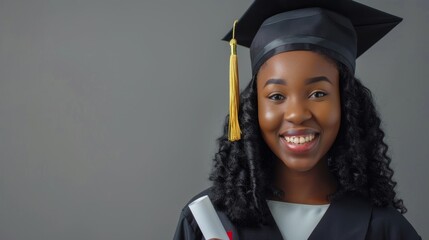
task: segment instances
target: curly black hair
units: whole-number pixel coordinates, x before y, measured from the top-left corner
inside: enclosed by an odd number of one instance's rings
[[[327,154],[328,164],[329,169],[338,182],[338,187],[336,192],[330,196],[331,201],[345,194],[356,194],[368,198],[374,206],[382,207],[391,205],[403,214],[407,211],[402,200],[396,197],[395,187],[397,183],[392,178],[394,172],[390,167],[391,158],[387,155],[388,147],[384,140],[385,133],[381,128],[381,121],[375,108],[371,92],[340,63],[335,61],[340,73],[341,121],[339,133],[333,145]],[[219,149],[214,158],[214,165],[209,178],[213,183],[212,191],[213,193],[212,200],[216,207],[225,212],[235,224],[248,226],[262,224],[266,222],[269,211],[266,201],[269,197],[281,196],[282,192],[273,186],[275,156],[268,147],[261,136],[258,119],[256,80],[255,75],[240,96],[239,120],[242,131],[241,140],[233,142],[228,141],[228,116],[226,117],[223,136],[218,139]]]

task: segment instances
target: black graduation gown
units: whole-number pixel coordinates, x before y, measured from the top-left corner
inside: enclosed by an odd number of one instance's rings
[[[327,239],[332,240],[382,240],[386,239],[391,240],[417,240],[421,239],[409,222],[397,211],[391,207],[382,208],[374,207],[366,200],[362,198],[352,197],[344,197],[331,203],[328,209],[308,239],[313,240]],[[268,224],[256,228],[240,227],[234,226],[225,214],[221,211],[217,211],[221,221],[227,232],[231,235],[233,240],[283,240],[282,236],[272,216]],[[188,206],[182,209],[179,221],[173,240],[205,240]],[[193,197],[190,202],[201,196],[207,195],[211,196],[210,188]]]

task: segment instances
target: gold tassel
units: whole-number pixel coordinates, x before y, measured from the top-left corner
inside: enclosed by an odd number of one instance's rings
[[[231,51],[230,59],[229,80],[230,93],[229,110],[229,128],[228,137],[229,141],[236,141],[241,139],[241,132],[238,119],[239,97],[239,89],[238,66],[238,62],[236,49],[237,47],[237,42],[235,38],[235,31],[237,20],[235,20],[233,25],[233,29],[232,38],[230,41]]]

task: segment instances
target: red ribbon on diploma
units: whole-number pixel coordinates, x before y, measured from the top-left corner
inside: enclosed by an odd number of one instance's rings
[[[233,240],[233,235],[232,231],[227,231],[227,234],[229,238],[229,240]]]

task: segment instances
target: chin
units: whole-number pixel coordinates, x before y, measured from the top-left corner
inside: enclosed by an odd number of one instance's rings
[[[320,159],[316,160],[317,159],[294,158],[296,157],[281,157],[283,158],[279,158],[279,163],[284,167],[285,167],[290,171],[302,173],[309,172],[316,168],[318,168],[320,164],[324,160]]]
[[[315,166],[317,164],[311,164],[313,165],[308,164],[304,164],[290,163],[284,163],[284,162],[282,163],[286,166],[285,167],[292,171],[296,172],[300,172],[302,173],[311,171]]]

